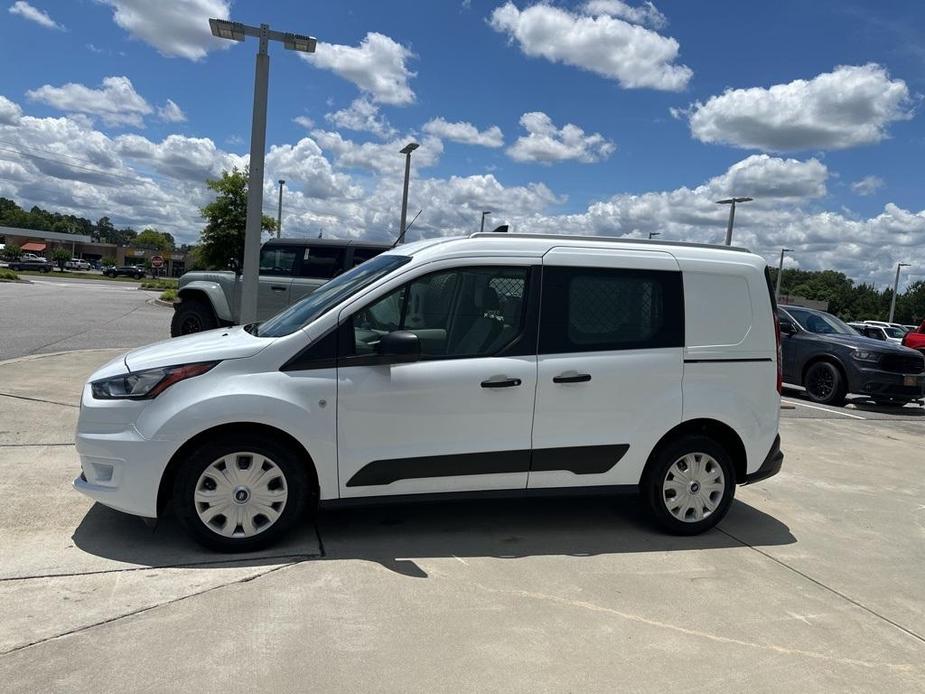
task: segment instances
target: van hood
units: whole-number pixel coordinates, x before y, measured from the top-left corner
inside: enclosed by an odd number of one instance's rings
[[[212,330],[174,338],[143,347],[126,354],[124,358],[126,367],[131,371],[138,371],[153,368],[199,362],[244,358],[253,356],[265,349],[275,339],[256,337],[247,332],[241,325]]]

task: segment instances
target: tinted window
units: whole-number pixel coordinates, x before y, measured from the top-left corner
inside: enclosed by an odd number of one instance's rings
[[[285,275],[291,275],[296,261],[298,249],[290,247],[280,246],[266,246],[262,248],[260,256],[260,274],[280,276]]]
[[[352,354],[359,356],[375,354],[381,335],[397,330],[410,330],[419,336],[423,357],[437,358],[493,355],[517,339],[523,328],[523,322],[527,268],[491,267],[458,269],[433,273],[417,279],[394,291],[358,312],[352,318],[354,341]]]
[[[344,260],[346,252],[346,247],[330,246],[310,246],[304,248],[300,272],[300,277],[319,279],[332,279],[341,273],[344,268]]]
[[[548,267],[543,269],[542,309],[540,329],[540,353],[557,353],[671,347],[683,346],[683,294],[681,274],[677,272],[643,270]]]
[[[810,332],[818,334],[834,334],[853,335],[857,331],[834,316],[825,312],[809,310],[802,308],[792,307],[788,307],[787,311],[800,325],[804,329]]]
[[[263,337],[276,337],[290,334],[306,325],[353,294],[393,271],[411,260],[410,256],[382,255],[369,262],[355,268],[326,283],[309,295],[272,318],[252,329],[253,334]]]
[[[358,265],[378,255],[384,251],[382,249],[368,248],[353,248],[352,266]]]

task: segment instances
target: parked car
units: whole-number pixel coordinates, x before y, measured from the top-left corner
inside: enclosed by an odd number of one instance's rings
[[[85,260],[77,258],[72,258],[65,263],[65,269],[78,270],[83,271],[90,270],[91,266],[89,262]]]
[[[902,339],[905,334],[905,330],[888,325],[883,326],[867,322],[853,322],[848,324],[860,334],[867,337],[896,344],[902,344]]]
[[[139,280],[144,278],[146,273],[144,268],[140,266],[126,265],[121,266],[109,266],[105,268],[102,273],[103,275],[114,278],[120,276],[132,277]]]
[[[891,327],[905,331],[906,331],[906,326],[898,323],[893,323],[882,321],[870,320],[866,320],[862,323],[883,327]]]
[[[925,320],[920,325],[907,333],[903,338],[902,343],[905,347],[915,349],[925,355]]]
[[[258,294],[258,320],[264,320],[308,295],[323,284],[347,270],[389,249],[389,245],[330,239],[311,240],[275,239],[267,242],[261,249]],[[238,323],[241,286],[241,276],[231,271],[195,271],[183,274],[178,283],[178,299],[174,306],[175,311],[171,326],[171,333],[174,337]]]
[[[830,405],[841,405],[849,393],[866,395],[879,404],[900,405],[920,399],[925,395],[925,359],[914,351],[885,339],[876,339],[860,334],[852,327],[826,312],[795,306],[780,306],[779,313],[782,341],[783,378],[786,383],[804,387],[808,396],[815,402]],[[868,330],[884,330],[875,326],[868,326]]]
[[[485,234],[455,239],[436,239],[399,246],[348,270],[263,323],[190,335],[132,351],[97,370],[84,388],[76,435],[82,470],[75,488],[101,503],[129,513],[156,519],[170,501],[184,527],[202,544],[221,550],[242,551],[272,543],[302,517],[308,505],[410,496],[420,498],[493,491],[519,495],[637,488],[655,519],[671,532],[690,536],[719,523],[731,505],[736,487],[776,475],[783,459],[778,432],[780,380],[773,294],[764,258],[734,248],[550,235]]]
[[[32,271],[39,271],[47,273],[53,269],[53,264],[44,258],[30,253],[26,253],[21,255],[19,259],[8,262],[8,267],[15,271],[31,270]]]

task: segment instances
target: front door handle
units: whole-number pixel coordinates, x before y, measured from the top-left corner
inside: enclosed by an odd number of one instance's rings
[[[586,373],[567,372],[553,377],[553,382],[557,384],[576,383],[589,382],[591,379],[591,375]]]
[[[494,378],[487,380],[481,382],[481,388],[503,388],[520,386],[522,383],[521,379],[501,377],[502,378]]]
[[[284,286],[271,285],[271,290],[275,292],[284,292],[286,291],[286,287]]]

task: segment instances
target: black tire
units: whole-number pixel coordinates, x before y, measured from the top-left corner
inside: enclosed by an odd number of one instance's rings
[[[175,479],[172,499],[176,516],[186,531],[201,545],[220,552],[242,552],[255,551],[269,546],[290,530],[296,522],[303,519],[307,500],[314,498],[304,462],[296,451],[267,437],[261,436],[234,435],[206,443],[194,450],[182,464]],[[245,452],[261,456],[272,462],[277,468],[272,474],[280,473],[287,496],[278,518],[264,529],[251,536],[228,537],[215,530],[199,517],[196,506],[195,494],[203,472],[219,459],[237,452]],[[238,460],[245,465],[246,456],[242,456]],[[226,526],[229,520],[216,522]]]
[[[48,273],[52,270],[51,269],[50,267],[46,267],[42,269],[43,272]]]
[[[810,399],[816,403],[837,406],[844,404],[847,391],[847,385],[841,370],[831,362],[820,361],[812,364],[806,372],[803,384]]]
[[[656,521],[670,533],[680,535],[696,535],[710,529],[723,519],[730,507],[734,498],[736,478],[731,458],[725,448],[705,435],[693,434],[684,436],[659,448],[649,460],[640,483],[640,495]],[[689,454],[706,454],[718,465],[722,473],[724,485],[721,495],[713,499],[716,508],[698,520],[682,520],[674,515],[669,507],[668,493],[664,486],[673,465]]]
[[[184,299],[176,308],[171,323],[171,337],[196,333],[217,328],[218,322],[211,307],[203,301],[196,299]]]

